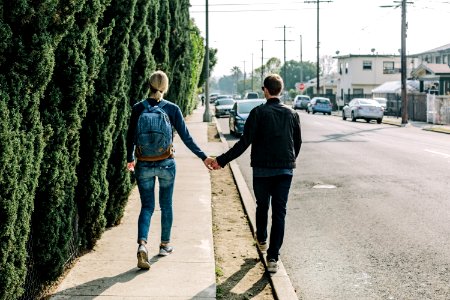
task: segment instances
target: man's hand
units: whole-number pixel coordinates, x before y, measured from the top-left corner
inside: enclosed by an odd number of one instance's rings
[[[211,166],[214,170],[218,170],[222,168],[221,167],[218,163],[216,159],[215,158],[211,164]]]

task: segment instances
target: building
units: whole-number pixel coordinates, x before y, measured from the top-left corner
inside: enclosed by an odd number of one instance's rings
[[[399,81],[401,78],[401,61],[399,55],[381,55],[373,53],[375,54],[361,55],[343,55],[334,57],[338,63],[338,68],[339,78],[337,81],[337,98],[347,103],[353,98],[366,96],[371,97],[373,89],[388,81]]]
[[[410,56],[412,59],[413,69],[411,73],[411,77],[420,81],[420,92],[426,92],[431,90],[440,95],[450,94],[450,44],[448,44],[443,46]]]

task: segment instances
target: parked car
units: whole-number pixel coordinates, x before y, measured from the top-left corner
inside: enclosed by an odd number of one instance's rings
[[[244,97],[244,99],[259,99],[259,94],[256,92],[247,92]]]
[[[385,98],[380,98],[376,97],[372,99],[376,100],[383,108],[385,113],[387,110],[387,99]]]
[[[329,98],[321,97],[313,97],[307,106],[307,112],[313,114],[317,112],[322,112],[320,113],[331,115],[332,107],[332,106],[331,102]]]
[[[301,109],[306,110],[308,104],[311,100],[309,96],[307,95],[296,95],[292,103],[292,108],[295,109]]]
[[[215,101],[215,115],[216,117],[227,116],[230,114],[230,110],[231,110],[235,102],[235,100],[231,98],[222,98]]]
[[[210,103],[214,103],[216,101],[219,94],[220,93],[210,93],[209,97],[209,101]]]
[[[344,106],[342,113],[342,119],[345,120],[349,117],[354,122],[358,119],[363,119],[369,122],[372,120],[376,120],[379,125],[382,121],[384,113],[384,109],[378,101],[372,99],[356,98],[351,100],[348,104]]]
[[[216,101],[220,99],[229,98],[233,99],[233,96],[232,95],[220,94],[216,97]]]
[[[254,108],[265,103],[267,101],[264,99],[246,99],[240,100],[235,102],[232,109],[230,113],[229,123],[230,133],[237,136],[243,133],[244,126],[250,112]]]

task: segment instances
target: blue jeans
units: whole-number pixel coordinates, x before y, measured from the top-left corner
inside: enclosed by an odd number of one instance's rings
[[[155,182],[157,176],[159,184],[159,203],[161,211],[161,243],[167,243],[170,241],[173,218],[172,199],[176,172],[176,164],[174,158],[169,158],[164,160],[152,162],[138,161],[136,166],[135,173],[136,178],[141,200],[141,209],[138,221],[138,242],[141,240],[147,242],[148,235],[150,227],[151,218],[155,208]]]
[[[278,262],[279,251],[283,243],[285,227],[285,219],[287,207],[288,196],[292,179],[292,175],[276,175],[278,176],[262,177],[253,177],[253,188],[256,200],[256,233],[258,241],[263,242],[267,240],[268,213],[270,205],[272,206],[272,223],[270,235],[269,248],[267,251],[267,259],[274,259]]]

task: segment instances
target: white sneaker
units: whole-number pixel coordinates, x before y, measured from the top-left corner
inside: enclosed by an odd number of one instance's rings
[[[270,259],[269,261],[268,259],[267,266],[267,271],[271,273],[276,273],[278,270],[278,264],[276,260],[274,259]]]
[[[166,256],[170,255],[173,251],[173,247],[172,247],[167,244],[165,245],[160,245],[159,256]]]
[[[137,267],[141,269],[150,269],[150,263],[148,260],[148,252],[145,246],[146,245],[139,245],[137,254],[138,264],[137,262]]]

